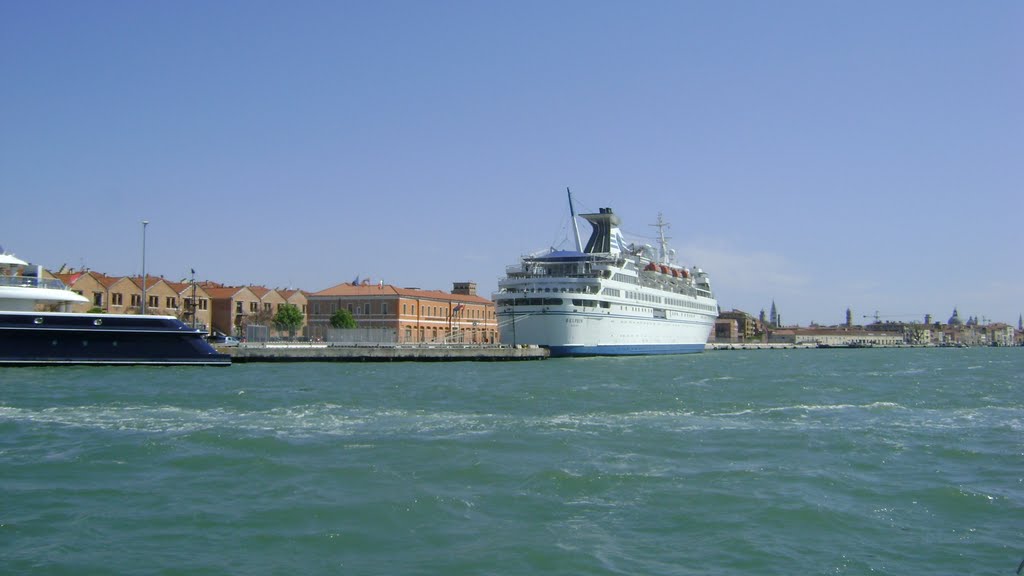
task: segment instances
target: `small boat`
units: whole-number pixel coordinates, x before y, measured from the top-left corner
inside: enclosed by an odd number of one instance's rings
[[[229,355],[219,353],[204,339],[204,334],[171,316],[77,313],[71,311],[75,304],[89,303],[88,299],[72,291],[58,280],[43,278],[42,266],[32,266],[11,254],[0,252],[0,365],[189,365],[228,366],[232,362]]]

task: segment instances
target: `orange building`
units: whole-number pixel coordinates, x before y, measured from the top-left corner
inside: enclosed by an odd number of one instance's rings
[[[257,317],[261,309],[259,297],[246,287],[211,287],[207,285],[203,286],[211,299],[211,319],[212,331],[219,332],[227,335],[244,336],[246,326],[250,324],[257,324]]]
[[[345,283],[307,295],[309,310],[308,321],[310,338],[327,340],[331,316],[340,309],[348,310],[360,328],[393,329],[398,343],[428,342],[497,343],[498,334],[494,303],[477,295],[475,282],[455,283],[453,292],[429,291],[413,288],[401,288],[384,284],[359,284]]]

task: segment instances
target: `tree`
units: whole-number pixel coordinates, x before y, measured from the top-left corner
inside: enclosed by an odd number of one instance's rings
[[[330,317],[330,325],[334,328],[343,328],[348,329],[356,327],[356,323],[351,313],[344,309],[339,309]]]
[[[296,331],[303,322],[304,316],[295,305],[289,304],[284,304],[277,311],[272,320],[275,326],[278,331],[288,331],[290,337],[294,337]]]

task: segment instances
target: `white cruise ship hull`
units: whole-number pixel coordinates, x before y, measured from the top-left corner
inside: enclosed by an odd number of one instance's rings
[[[554,308],[523,310],[512,313],[498,313],[502,342],[514,345],[536,345],[548,348],[553,356],[637,355],[694,353],[703,351],[714,322],[714,317],[683,313],[672,319],[657,319],[611,312],[591,313]]]

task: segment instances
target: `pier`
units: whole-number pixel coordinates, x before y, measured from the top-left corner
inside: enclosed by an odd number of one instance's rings
[[[233,363],[262,362],[389,362],[412,361],[424,362],[479,361],[519,361],[548,359],[549,353],[548,349],[533,346],[527,347],[465,345],[332,345],[324,343],[312,343],[306,344],[294,343],[282,344],[268,343],[264,344],[243,344],[237,347],[218,348],[219,351],[230,354]]]

